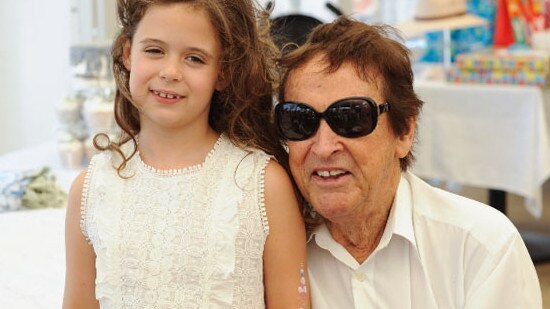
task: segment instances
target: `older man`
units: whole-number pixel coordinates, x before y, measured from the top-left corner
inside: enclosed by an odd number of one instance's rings
[[[422,103],[413,91],[413,77],[408,50],[394,39],[392,29],[384,26],[370,26],[344,17],[316,28],[304,45],[288,54],[281,63],[286,70],[276,111],[276,120],[281,134],[288,142],[291,172],[306,201],[306,219],[312,231],[307,248],[313,308],[542,308],[540,288],[534,267],[518,231],[505,216],[486,205],[432,187],[406,170],[413,160],[411,150],[415,134],[416,122]]]

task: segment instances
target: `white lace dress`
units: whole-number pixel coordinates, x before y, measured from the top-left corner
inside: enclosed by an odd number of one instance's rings
[[[269,231],[264,204],[264,171],[270,157],[259,151],[248,152],[234,146],[223,134],[202,164],[181,170],[160,171],[146,165],[137,154],[128,163],[125,174],[133,176],[125,180],[118,176],[114,168],[111,153],[105,152],[95,156],[91,161],[85,181],[82,203],[82,231],[94,248],[96,255],[96,296],[103,308],[264,308],[263,269],[262,256],[265,241]]]

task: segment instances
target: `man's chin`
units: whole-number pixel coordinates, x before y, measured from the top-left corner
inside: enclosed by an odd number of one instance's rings
[[[315,199],[310,203],[315,211],[326,219],[332,221],[338,221],[349,216],[351,212],[351,208],[349,204],[341,200],[337,200],[323,199],[321,196],[319,199]]]

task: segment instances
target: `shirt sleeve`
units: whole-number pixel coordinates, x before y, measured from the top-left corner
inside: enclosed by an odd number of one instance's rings
[[[472,309],[477,308],[542,308],[542,299],[540,286],[535,268],[523,241],[519,233],[515,233],[508,242],[505,242],[500,254],[496,255],[491,259],[487,259],[482,271],[478,272],[478,276],[472,280],[471,286],[464,287],[467,291],[464,308]]]

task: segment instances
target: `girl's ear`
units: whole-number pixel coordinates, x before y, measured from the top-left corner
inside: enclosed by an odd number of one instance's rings
[[[125,68],[129,71],[130,71],[131,65],[130,57],[131,55],[131,44],[129,40],[128,40],[124,43],[123,50],[123,61]]]
[[[219,73],[218,76],[215,87],[216,90],[219,91],[223,90],[226,86],[227,84],[224,77],[223,77],[221,73]]]

